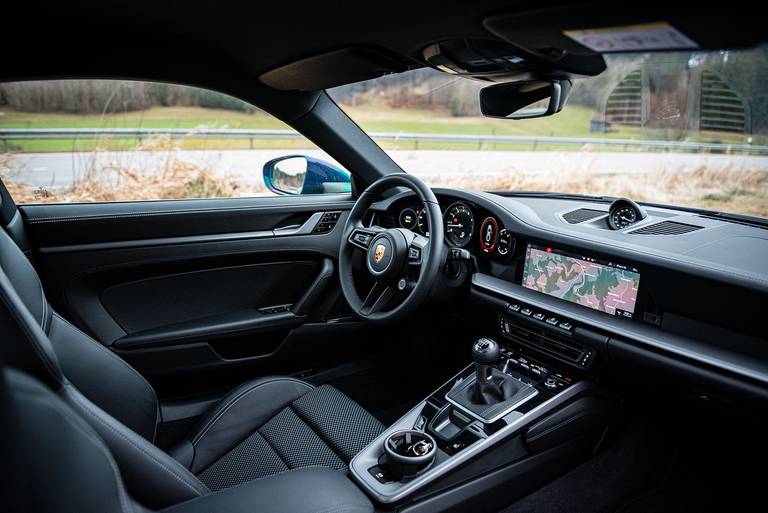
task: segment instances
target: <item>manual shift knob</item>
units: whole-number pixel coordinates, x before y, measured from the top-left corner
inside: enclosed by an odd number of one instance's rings
[[[491,379],[492,366],[498,363],[500,358],[500,352],[498,343],[492,339],[488,338],[479,338],[473,345],[472,350],[472,354],[475,364],[477,379],[478,382],[486,382]]]

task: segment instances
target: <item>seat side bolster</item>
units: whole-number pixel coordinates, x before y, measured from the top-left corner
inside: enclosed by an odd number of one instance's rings
[[[247,382],[229,393],[198,425],[183,442],[168,452],[184,464],[189,460],[189,445],[191,441],[193,451],[192,460],[188,468],[196,475],[228,452],[262,426],[275,415],[294,401],[314,389],[312,385],[297,379],[286,377],[265,377]]]
[[[144,377],[109,349],[80,330],[54,311],[48,335],[65,375],[86,397],[121,422],[151,442],[155,441],[156,426],[159,419],[159,404],[154,390]]]
[[[72,384],[68,384],[61,389],[61,395],[66,402],[87,421],[108,446],[117,463],[129,494],[141,503],[153,509],[162,508],[208,494],[210,490],[185,468],[170,456],[118,421],[85,397]]]

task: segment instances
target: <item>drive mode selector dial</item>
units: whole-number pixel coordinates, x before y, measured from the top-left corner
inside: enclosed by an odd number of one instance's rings
[[[494,217],[487,217],[481,225],[479,236],[480,238],[480,246],[483,251],[487,253],[492,253],[497,244],[498,234],[498,224]]]

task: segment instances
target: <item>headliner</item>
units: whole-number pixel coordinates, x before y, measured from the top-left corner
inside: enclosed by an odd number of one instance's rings
[[[389,53],[407,68],[424,67],[421,51],[431,43],[450,38],[494,38],[483,26],[483,19],[493,15],[524,12],[549,6],[553,11],[542,18],[556,31],[580,17],[600,23],[632,22],[675,18],[690,24],[691,15],[707,14],[698,2],[686,9],[677,2],[672,12],[668,3],[650,0],[625,12],[618,7],[627,3],[562,1],[557,2],[478,0],[454,2],[427,0],[404,2],[275,2],[266,7],[264,3],[223,0],[201,4],[171,0],[77,0],[44,5],[21,1],[3,7],[5,52],[0,70],[0,80],[81,77],[127,78],[185,83],[221,91],[250,100],[262,94],[311,98],[308,94],[278,93],[257,81],[260,74],[307,57],[349,46],[371,46]],[[722,11],[708,15],[718,30],[701,30],[707,40],[703,46],[715,48],[744,45],[744,35],[754,33],[756,38],[763,38],[763,31],[747,4],[724,17]]]

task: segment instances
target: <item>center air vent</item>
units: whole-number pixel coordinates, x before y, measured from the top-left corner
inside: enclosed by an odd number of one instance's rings
[[[588,221],[607,214],[607,212],[599,210],[582,208],[563,214],[563,219],[570,224],[576,224]]]
[[[629,234],[638,235],[678,235],[696,231],[703,228],[702,226],[693,225],[671,221],[664,221],[662,222],[650,225],[628,232]]]

